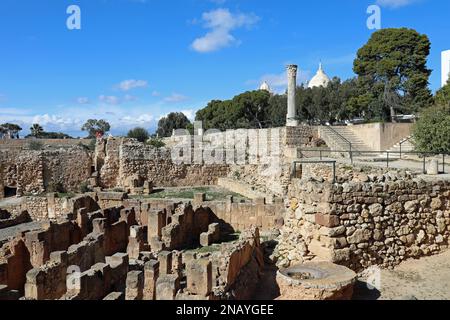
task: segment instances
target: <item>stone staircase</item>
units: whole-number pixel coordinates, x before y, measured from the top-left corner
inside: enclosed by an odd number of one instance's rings
[[[368,153],[358,153],[358,151],[371,151],[370,147],[352,131],[352,129],[346,126],[320,126],[319,129],[319,135],[321,139],[323,139],[331,150],[346,151],[350,151],[350,145],[354,156],[372,156],[376,154]],[[349,157],[349,153],[347,152],[341,154],[345,157]]]
[[[412,136],[410,136],[403,139],[388,150],[384,153],[379,156],[381,158],[387,158],[387,154],[389,151],[389,157],[393,159],[397,159],[400,158],[400,149],[402,153],[403,152],[410,152],[415,150],[415,147],[412,141]]]

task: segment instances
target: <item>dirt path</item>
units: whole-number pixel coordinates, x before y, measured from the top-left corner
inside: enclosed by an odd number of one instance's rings
[[[393,300],[401,299],[402,300],[415,298],[419,300],[450,300],[450,250],[441,254],[433,256],[422,258],[418,260],[409,260],[402,263],[393,270],[381,270],[380,285],[380,290],[368,290],[366,283],[362,282],[358,283],[355,293],[354,298],[367,300],[368,299]]]

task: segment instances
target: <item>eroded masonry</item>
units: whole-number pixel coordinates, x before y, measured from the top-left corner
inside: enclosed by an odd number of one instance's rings
[[[348,157],[333,151],[339,142],[324,128],[292,124],[288,127],[256,130],[239,130],[195,136],[176,136],[166,139],[166,148],[155,148],[130,139],[112,138],[98,140],[94,151],[89,149],[86,141],[49,141],[42,150],[33,151],[18,142],[0,143],[0,299],[55,299],[158,300],[187,299],[200,300],[269,298],[288,299],[350,299],[358,273],[372,266],[391,268],[404,261],[438,253],[448,248],[450,232],[450,181],[438,175],[435,159],[426,164],[427,175],[413,167],[387,168],[372,161],[349,161]],[[354,127],[354,134],[384,136],[384,128]],[[385,128],[391,136],[401,139],[410,132],[400,123],[397,128]],[[318,147],[328,154],[328,162],[314,150]],[[245,155],[229,150],[239,144]]]

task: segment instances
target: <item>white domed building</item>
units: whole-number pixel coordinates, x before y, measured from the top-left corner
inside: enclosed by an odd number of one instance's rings
[[[322,63],[320,63],[319,66],[319,68],[315,76],[310,80],[308,84],[308,88],[321,87],[327,87],[331,80],[326,74],[323,70],[322,65]]]
[[[265,80],[261,85],[259,89],[260,90],[266,91],[270,93],[271,93],[271,89],[269,85]]]

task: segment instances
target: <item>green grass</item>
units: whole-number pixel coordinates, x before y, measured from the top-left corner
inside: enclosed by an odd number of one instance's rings
[[[194,199],[194,195],[197,193],[206,193],[206,201],[221,201],[226,199],[230,195],[234,197],[235,201],[246,200],[244,196],[224,189],[209,187],[190,187],[188,188],[171,188],[159,190],[155,190],[152,194],[143,196],[133,196],[133,198],[161,199]]]

